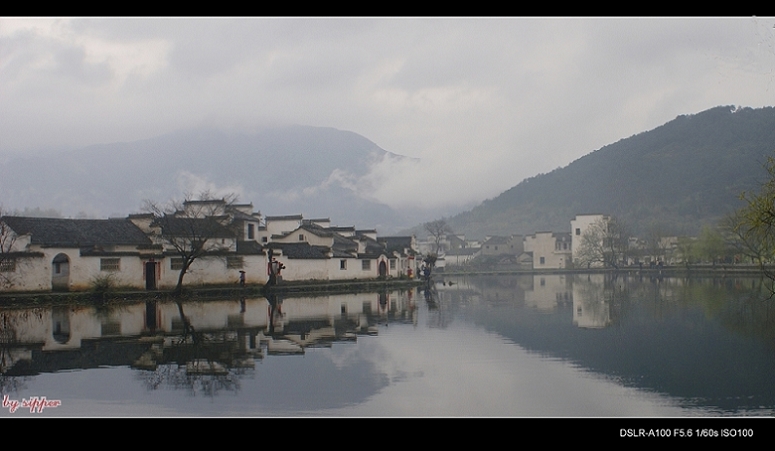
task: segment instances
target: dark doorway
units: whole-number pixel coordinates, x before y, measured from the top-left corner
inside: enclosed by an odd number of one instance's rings
[[[69,275],[70,271],[69,266],[69,258],[64,252],[56,255],[52,261],[52,291],[69,291]]]
[[[156,276],[157,272],[157,262],[145,262],[145,276],[146,290],[157,290],[157,280]]]
[[[379,277],[383,278],[387,276],[387,265],[385,261],[381,261],[379,264],[378,271]]]
[[[146,301],[145,327],[149,332],[154,333],[156,332],[157,322],[157,301]]]

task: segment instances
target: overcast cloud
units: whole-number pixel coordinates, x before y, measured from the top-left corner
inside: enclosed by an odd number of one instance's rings
[[[229,130],[250,131],[261,125],[290,123],[331,127],[361,134],[389,152],[422,159],[420,163],[390,159],[374,167],[370,177],[356,182],[365,195],[399,207],[422,204],[469,205],[497,195],[528,177],[560,167],[600,147],[660,125],[682,114],[696,113],[718,105],[775,106],[775,18],[741,18],[649,18],[645,19],[577,18],[162,18],[78,19],[0,18],[0,157],[39,150],[143,139],[185,128],[208,124]]]

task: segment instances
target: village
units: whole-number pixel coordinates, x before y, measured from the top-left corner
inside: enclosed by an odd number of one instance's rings
[[[356,281],[380,279],[412,279],[421,276],[426,257],[433,254],[438,270],[466,266],[478,257],[507,269],[538,270],[604,266],[606,262],[599,260],[582,262],[584,236],[612,219],[604,215],[578,215],[570,222],[570,232],[540,232],[530,235],[492,236],[481,242],[466,241],[464,236],[448,233],[420,240],[413,236],[379,236],[377,230],[332,225],[329,218],[304,219],[303,215],[264,216],[250,203],[240,204],[224,199],[185,200],[174,210],[132,214],[124,218],[100,219],[79,219],[6,216],[1,218],[2,254],[0,265],[3,292],[84,291],[108,279],[112,286],[134,290],[178,290],[183,286],[200,286],[232,284],[261,285],[298,281]],[[651,256],[647,261],[658,261],[660,256]],[[675,241],[665,247],[675,247]]]
[[[185,284],[194,286],[236,283],[263,285],[269,282],[268,257],[282,263],[284,267],[278,275],[283,280],[353,280],[392,277],[411,277],[416,253],[412,237],[377,237],[377,231],[332,226],[329,219],[304,219],[302,215],[282,216],[264,216],[255,211],[252,204],[235,204],[223,199],[186,200],[179,211],[169,215],[137,214],[115,219],[75,219],[19,217],[2,217],[4,233],[2,273],[4,291],[86,291],[99,277],[109,277],[115,286],[131,289],[154,290],[174,289],[185,278]]]
[[[419,252],[425,254],[437,251],[441,256],[437,263],[439,267],[462,267],[474,265],[481,269],[520,270],[531,270],[535,271],[565,269],[618,268],[631,266],[652,268],[678,264],[686,261],[686,256],[681,253],[679,236],[654,236],[644,239],[632,236],[616,217],[602,214],[579,214],[570,220],[568,232],[541,231],[528,235],[488,236],[482,241],[465,240],[465,235],[444,234],[437,244],[428,240],[419,242]]]

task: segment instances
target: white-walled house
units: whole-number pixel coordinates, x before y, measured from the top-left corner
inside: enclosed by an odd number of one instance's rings
[[[186,201],[182,208],[168,215],[136,214],[124,218],[95,220],[51,218],[1,217],[0,224],[6,232],[0,262],[0,291],[87,290],[99,277],[109,277],[116,286],[141,290],[173,289],[176,285],[184,261],[173,240],[192,240],[183,230],[206,229],[205,254],[195,259],[184,275],[184,285],[228,284],[238,283],[240,271],[245,271],[247,284],[263,284],[267,281],[268,250],[287,267],[281,273],[283,280],[346,280],[409,276],[415,254],[413,237],[378,239],[376,230],[356,231],[354,227],[331,227],[328,219],[304,220],[301,215],[262,218],[250,204],[232,205],[222,200]]]
[[[599,214],[581,214],[576,216],[571,221],[572,254],[574,262],[576,261],[582,242],[582,238],[592,225],[601,221],[606,222],[610,221],[610,216]],[[598,264],[602,267],[602,262]]]
[[[274,235],[267,246],[275,249],[279,249],[287,256],[288,262],[283,262],[287,268],[282,272],[283,280],[339,280],[366,279],[380,277],[411,277],[411,270],[416,252],[413,248],[414,244],[414,237],[394,237],[378,238],[376,230],[355,230],[354,228],[322,227],[317,222],[303,220],[299,227],[280,235]],[[326,262],[317,261],[327,258]],[[340,231],[349,234],[344,236]]]
[[[13,263],[4,274],[7,282],[1,289],[9,291],[86,290],[96,277],[110,275],[117,284],[139,288],[145,288],[147,264],[163,257],[161,247],[153,245],[152,240],[128,218],[105,220],[14,217],[0,217],[13,241],[10,258]]]
[[[273,216],[265,216],[265,234],[268,238],[261,242],[266,242],[270,241],[273,235],[280,235],[296,229],[301,225],[303,218],[301,214],[297,215]]]
[[[535,234],[526,236],[524,242],[524,251],[532,255],[532,263],[533,269],[562,269],[571,267],[571,250],[572,246],[571,239],[571,235],[567,233],[543,232],[536,232]]]
[[[481,255],[486,256],[507,256],[516,257],[524,252],[524,239],[522,235],[510,235],[508,236],[488,236],[482,244],[481,249]]]
[[[449,266],[464,266],[473,260],[481,254],[481,247],[464,247],[466,248],[451,249],[444,254],[445,264]]]

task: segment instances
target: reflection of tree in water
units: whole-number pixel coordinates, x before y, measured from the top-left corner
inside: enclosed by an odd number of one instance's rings
[[[191,373],[189,365],[172,363],[159,365],[155,371],[141,371],[139,378],[145,382],[147,389],[151,391],[165,388],[178,390],[183,389],[189,390],[191,395],[200,394],[211,397],[223,391],[234,392],[241,390],[239,378],[244,372],[233,372],[229,369],[224,369],[225,374],[201,374]],[[218,364],[212,366],[218,369]]]
[[[239,379],[252,370],[253,362],[246,352],[239,352],[239,333],[229,332],[207,332],[197,331],[185,314],[182,300],[176,300],[182,326],[182,334],[171,340],[168,346],[155,345],[134,364],[136,368],[141,369],[138,379],[144,381],[148,390],[169,389],[184,389],[189,391],[191,395],[201,394],[205,396],[214,396],[223,391],[232,392],[239,391],[241,387]]]
[[[452,321],[452,315],[448,305],[443,300],[443,293],[439,292],[434,282],[432,280],[431,283],[426,285],[422,288],[418,287],[418,291],[421,290],[425,300],[429,316],[427,323],[428,326],[434,328],[447,328]]]
[[[775,302],[770,298],[769,279],[729,278],[720,282],[700,284],[695,284],[695,290],[701,291],[707,300],[702,306],[708,316],[718,317],[724,326],[738,335],[758,339],[765,343],[769,349],[775,350]],[[723,299],[719,301],[717,292],[722,292]]]
[[[768,279],[751,277],[655,277],[606,275],[603,283],[601,274],[596,281],[591,275],[581,275],[574,278],[573,286],[578,300],[584,300],[583,307],[588,310],[592,307],[586,303],[587,299],[603,299],[611,305],[611,318],[616,322],[626,320],[640,308],[656,319],[670,318],[691,306],[700,309],[707,318],[716,318],[727,328],[745,336],[762,340],[775,350],[775,302],[769,300]]]
[[[3,373],[0,377],[0,396],[4,395],[8,395],[12,393],[16,393],[27,388],[26,382],[30,380],[30,376],[10,376]]]
[[[14,350],[16,350],[19,342],[17,330],[17,323],[20,315],[24,317],[32,315],[43,317],[38,308],[33,310],[20,312],[18,314],[7,312],[0,312],[0,395],[6,395],[26,388],[26,382],[31,378],[28,376],[17,376],[13,375],[14,367],[18,363],[18,358],[14,358]]]
[[[5,373],[8,367],[11,363],[10,356],[10,345],[17,341],[16,328],[8,314],[3,311],[0,315],[0,372]]]

